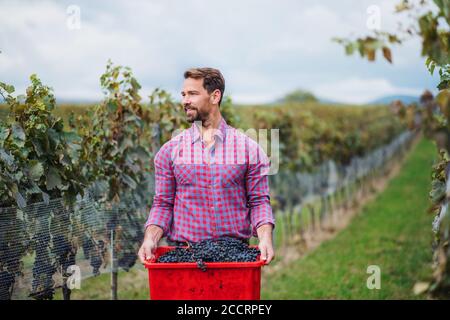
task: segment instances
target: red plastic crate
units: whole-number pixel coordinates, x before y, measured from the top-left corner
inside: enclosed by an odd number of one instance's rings
[[[154,259],[144,264],[148,270],[150,293],[150,299],[155,300],[260,300],[261,267],[266,263],[260,260],[253,262],[209,262],[205,263],[207,269],[206,273],[199,268],[195,262],[189,263],[155,263],[156,259],[161,255],[175,248],[175,247],[164,246],[157,248]]]

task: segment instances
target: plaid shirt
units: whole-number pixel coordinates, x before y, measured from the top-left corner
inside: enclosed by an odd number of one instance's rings
[[[214,133],[214,142],[212,147],[205,147],[199,128],[195,123],[163,145],[155,157],[155,196],[146,226],[153,224],[161,227],[169,240],[176,241],[197,241],[225,236],[247,239],[253,236],[257,237],[256,229],[261,225],[270,223],[275,227],[275,222],[270,204],[268,177],[270,161],[260,146],[249,137],[228,125],[222,117],[219,128]]]

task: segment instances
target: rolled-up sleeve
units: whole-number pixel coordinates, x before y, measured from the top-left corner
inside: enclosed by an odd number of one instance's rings
[[[164,231],[164,235],[166,234],[172,222],[176,184],[173,172],[173,169],[171,157],[171,152],[169,143],[165,143],[155,156],[154,160],[155,174],[155,193],[152,205],[148,219],[145,225],[145,228],[150,225],[159,225]]]
[[[257,238],[257,233],[256,231],[259,226],[271,223],[275,228],[275,221],[270,203],[270,197],[268,175],[270,166],[270,162],[267,156],[262,149],[256,143],[256,146],[250,146],[250,159],[246,177],[247,205],[250,210],[250,218],[252,229],[252,235]]]

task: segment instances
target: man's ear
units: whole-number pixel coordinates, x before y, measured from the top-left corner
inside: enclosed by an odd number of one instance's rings
[[[215,98],[218,96],[215,94],[216,92],[217,91],[220,96],[220,90],[216,89],[216,91],[214,91],[210,98],[210,102],[213,103]],[[217,104],[219,103],[220,99],[220,97],[218,97]]]

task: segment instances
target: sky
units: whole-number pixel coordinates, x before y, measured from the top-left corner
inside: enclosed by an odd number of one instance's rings
[[[343,47],[332,41],[332,37],[356,37],[371,34],[370,26],[378,25],[382,30],[395,31],[398,21],[408,22],[406,15],[394,14],[394,6],[400,0],[277,0],[239,0],[217,1],[208,0],[86,1],[0,1],[0,81],[14,85],[19,93],[23,93],[29,82],[29,76],[35,72],[44,83],[53,88],[58,100],[97,100],[103,97],[99,80],[109,58],[116,64],[132,67],[135,76],[142,86],[141,96],[146,97],[157,87],[167,90],[179,100],[185,70],[192,67],[212,67],[220,69],[226,80],[225,95],[229,95],[237,103],[264,103],[271,102],[298,88],[310,91],[320,98],[346,103],[362,104],[387,95],[419,95],[426,89],[436,93],[437,76],[432,77],[426,69],[419,39],[412,39],[393,49],[393,65],[379,57],[374,64],[358,56],[346,56]]]

